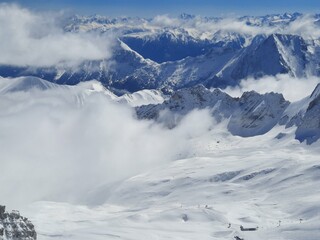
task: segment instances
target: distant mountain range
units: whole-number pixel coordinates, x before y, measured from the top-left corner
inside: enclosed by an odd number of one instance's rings
[[[242,17],[231,20],[220,18],[202,18],[187,14],[183,14],[176,18],[169,18],[168,16],[156,17],[152,19],[136,18],[117,18],[113,19],[99,16],[83,17],[75,16],[64,22],[64,31],[74,31],[97,32],[101,34],[111,33],[118,36],[111,59],[98,61],[86,61],[74,69],[58,66],[40,68],[27,66],[21,67],[4,65],[0,66],[0,76],[7,77],[33,76],[42,78],[56,83],[73,85],[81,82],[95,79],[110,88],[120,92],[133,92],[144,89],[161,89],[165,91],[170,91],[201,84],[207,87],[223,87],[236,85],[243,79],[250,77],[258,78],[267,75],[288,74],[295,77],[320,76],[320,37],[308,30],[310,34],[304,34],[300,21],[312,29],[320,29],[320,15],[306,16],[298,13],[290,14],[270,15],[259,17]],[[300,26],[298,31],[296,25]]]
[[[234,135],[245,137],[250,137],[267,133],[276,126],[285,126],[285,130],[293,127],[297,128],[295,132],[295,138],[301,142],[306,140],[307,144],[311,144],[320,138],[320,85],[319,83],[311,95],[297,102],[291,103],[283,98],[282,94],[274,93],[260,94],[254,91],[246,92],[239,98],[233,98],[227,94],[218,89],[210,90],[201,85],[190,88],[182,89],[176,92],[167,100],[160,104],[153,104],[137,107],[136,111],[139,118],[146,119],[154,119],[160,122],[164,122],[168,127],[174,127],[182,116],[196,109],[209,109],[213,117],[219,122],[227,120],[227,129]],[[286,137],[286,133],[279,132],[275,137],[279,139]],[[162,112],[166,112],[167,117],[161,117]]]
[[[52,90],[67,91],[67,96],[76,101],[80,106],[90,94],[101,94],[111,101],[121,104],[126,104],[135,108],[138,119],[151,119],[163,124],[170,128],[174,128],[185,115],[196,109],[208,109],[217,123],[226,122],[227,130],[234,135],[244,137],[250,137],[264,134],[277,127],[281,127],[275,130],[275,138],[280,139],[293,136],[301,142],[306,141],[307,144],[311,144],[317,141],[320,137],[320,82],[311,95],[297,102],[291,103],[284,99],[283,95],[278,93],[272,93],[260,94],[254,91],[246,92],[239,98],[232,97],[219,89],[208,89],[202,85],[198,85],[191,87],[178,90],[169,95],[165,95],[162,91],[156,90],[143,90],[130,94],[125,94],[121,96],[117,96],[97,81],[90,81],[73,86],[60,85],[49,82],[39,78],[31,77],[22,77],[13,79],[1,79],[0,84],[0,94],[3,95],[24,91],[31,91],[36,89],[42,91]]]
[[[112,33],[117,36],[111,59],[98,61],[86,61],[76,68],[56,66],[39,68],[29,66],[21,67],[5,65],[0,65],[0,76],[15,78],[9,85],[0,84],[0,94],[36,88],[44,90],[59,87],[55,84],[74,85],[83,82],[86,93],[100,91],[110,99],[117,102],[127,103],[133,107],[137,107],[137,117],[160,120],[159,115],[163,110],[182,116],[194,109],[209,108],[215,118],[218,122],[229,118],[227,129],[234,135],[247,137],[264,134],[278,125],[285,125],[287,129],[296,125],[295,138],[310,144],[320,139],[320,84],[309,97],[294,103],[287,102],[281,94],[271,93],[262,95],[255,92],[246,92],[239,98],[234,98],[218,89],[239,84],[242,79],[287,74],[295,78],[314,76],[320,76],[320,37],[316,34],[320,29],[320,15],[306,15],[295,13],[293,14],[270,15],[259,17],[244,17],[232,19],[212,18],[203,18],[187,14],[174,18],[159,16],[152,19],[136,18],[118,18],[112,19],[100,16],[83,17],[75,16],[65,21],[63,27],[66,32],[94,32],[98,34]],[[176,122],[167,120],[166,125],[173,128]],[[86,95],[81,92],[77,99],[83,99]],[[286,133],[279,133],[278,138],[284,138]],[[308,25],[307,32],[302,30]],[[71,87],[63,86],[66,90]],[[309,29],[314,29],[314,33]]]

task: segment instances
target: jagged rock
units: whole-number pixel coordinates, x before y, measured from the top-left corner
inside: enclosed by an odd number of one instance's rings
[[[176,91],[171,97],[162,104],[154,105],[149,105],[140,107],[136,109],[138,117],[141,119],[158,119],[160,112],[166,110],[173,114],[176,114],[182,116],[194,109],[203,109],[207,108],[211,110],[212,114],[216,119],[217,121],[221,121],[222,119],[230,117],[234,109],[237,105],[238,100],[231,97],[227,94],[218,89],[211,91],[202,85],[197,85],[197,86]]]
[[[219,122],[225,119],[230,119],[228,126],[228,130],[234,135],[246,137],[264,134],[270,130],[279,122],[284,111],[288,107],[289,102],[285,100],[281,94],[274,93],[260,94],[252,91],[244,93],[240,99],[232,97],[218,89],[212,91],[201,85],[193,87],[179,90],[171,96],[172,97],[163,103],[163,104],[143,106],[136,109],[137,114],[139,118],[159,120],[162,111],[166,111],[174,115],[182,116],[194,109],[203,109],[208,108],[211,112],[212,116]],[[167,125],[174,127],[174,123],[171,122]],[[164,120],[168,122],[168,117]]]
[[[288,106],[289,102],[285,100],[282,94],[273,93],[261,94],[260,94],[253,91],[249,92],[245,92],[241,97],[239,103],[239,108],[233,113],[228,125],[228,130],[234,135],[246,137],[264,134],[270,130],[279,122],[284,111]]]
[[[320,72],[318,69],[319,55],[317,51],[313,51],[309,49],[319,49],[319,42],[306,40],[300,36],[287,34],[258,35],[254,37],[248,37],[241,34],[217,31],[213,36],[212,43],[208,43],[211,47],[199,55],[194,56],[191,54],[183,59],[172,61],[167,61],[160,64],[145,57],[120,40],[115,43],[112,58],[107,60],[85,61],[76,69],[61,66],[43,67],[16,66],[0,65],[0,76],[7,77],[34,76],[43,78],[56,83],[73,85],[83,81],[87,81],[95,79],[99,81],[105,86],[120,90],[132,92],[144,89],[159,89],[166,88],[175,90],[202,84],[208,87],[222,87],[239,84],[241,80],[251,77],[258,78],[266,75],[289,74],[294,77],[303,77],[309,74],[319,76]],[[195,44],[198,48],[203,40],[197,39]],[[183,50],[186,46],[179,40],[176,44],[183,46]],[[163,41],[159,39],[153,40],[152,46],[158,41]],[[130,39],[138,37],[131,36]]]
[[[260,77],[266,75],[276,75],[280,73],[288,73],[293,76],[300,77],[304,75],[306,60],[306,55],[307,49],[306,42],[299,36],[294,35],[272,34],[262,41],[263,37],[257,36],[249,47],[244,50],[240,55],[233,59],[233,63],[231,64],[222,71],[219,77],[222,78],[228,78],[236,80],[247,78],[249,76]]]
[[[306,139],[307,144],[311,144],[316,141],[320,138],[320,95],[311,101],[304,116],[301,121],[301,123],[298,127],[296,133],[296,139],[297,139],[301,142],[305,141]]]
[[[296,127],[297,129],[295,133],[295,138],[301,142],[306,141],[307,145],[317,141],[320,137],[320,84],[318,84],[314,90],[311,95],[297,102],[291,103],[289,107],[285,111],[279,122],[279,124],[283,125],[287,128]]]
[[[0,240],[35,240],[37,239],[37,235],[34,226],[31,222],[31,221],[26,218],[21,216],[19,212],[15,210],[10,213],[5,212],[5,206],[0,206]]]

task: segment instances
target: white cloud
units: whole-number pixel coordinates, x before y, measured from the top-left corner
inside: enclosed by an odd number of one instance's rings
[[[206,21],[202,18],[198,16],[190,20],[187,20],[175,18],[168,15],[157,15],[150,23],[150,27],[156,27],[183,28],[189,30],[189,32],[193,33],[197,32],[199,35],[204,34],[210,36],[214,33],[218,31],[234,32],[239,33],[252,35],[261,34],[265,33],[265,34],[273,32],[275,28],[259,27],[246,25],[244,21],[241,21],[235,18],[228,18],[217,20],[212,20]]]
[[[151,24],[152,25],[159,27],[176,27],[181,25],[181,21],[179,19],[175,18],[169,17],[169,15],[157,15],[152,19]]]
[[[241,81],[239,86],[233,87],[228,87],[223,90],[232,96],[236,97],[241,96],[244,92],[253,90],[260,93],[275,92],[282,93],[286,99],[292,102],[297,101],[301,99],[310,95],[316,86],[320,82],[319,78],[315,77],[301,78],[295,78],[288,75],[282,74],[284,75],[270,76],[266,76],[259,79],[250,78]]]
[[[191,155],[193,150],[190,140],[208,131],[212,123],[210,115],[207,111],[194,112],[175,129],[169,130],[153,122],[136,120],[132,108],[110,102],[103,94],[99,93],[88,95],[75,87],[41,91],[33,91],[4,94],[0,96],[0,165],[1,169],[0,180],[0,195],[1,203],[13,208],[18,208],[36,200],[46,200],[78,202],[83,201],[88,197],[88,193],[97,187],[138,173],[172,160],[185,156]]]
[[[101,36],[84,33],[66,33],[56,24],[58,15],[50,14],[45,14],[35,13],[16,5],[0,4],[0,38],[1,42],[0,47],[0,64],[16,65],[21,66],[49,66],[63,64],[69,66],[75,66],[85,60],[98,60],[110,57],[111,53],[112,41],[109,36]]]
[[[315,23],[315,19],[310,15],[305,15],[300,18],[299,18],[295,21],[291,22],[287,28],[283,31],[284,33],[293,34],[301,36],[306,39],[318,39],[320,36],[320,29]]]
[[[306,14],[288,23],[288,25],[284,24],[277,24],[280,19],[273,19],[270,16],[270,22],[274,21],[274,24],[268,25],[263,23],[262,19],[251,19],[253,24],[250,25],[246,23],[247,19],[240,19],[236,17],[229,17],[218,19],[211,19],[207,20],[199,16],[186,20],[173,17],[166,15],[158,15],[149,23],[150,27],[156,27],[183,28],[193,35],[200,36],[204,36],[211,38],[214,33],[219,31],[243,34],[253,37],[259,34],[263,34],[268,35],[276,33],[283,34],[293,34],[301,36],[306,39],[316,39],[320,37],[320,32],[319,27],[315,24],[315,20],[314,16]]]

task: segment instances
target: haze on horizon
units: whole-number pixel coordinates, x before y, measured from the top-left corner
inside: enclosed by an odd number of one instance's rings
[[[219,16],[242,15],[262,15],[276,13],[292,12],[311,13],[315,13],[320,10],[320,2],[316,0],[309,0],[305,1],[295,0],[271,0],[264,2],[252,0],[244,0],[240,1],[236,0],[230,0],[226,1],[220,0],[200,0],[196,1],[192,0],[164,0],[160,1],[134,0],[118,0],[116,1],[108,0],[49,0],[45,1],[41,0],[22,0],[4,1],[0,0],[0,3],[15,3],[21,6],[40,11],[69,11],[75,13],[88,15],[97,14],[112,16],[134,16],[149,17],[161,14],[165,14],[176,15],[185,12],[205,16]]]

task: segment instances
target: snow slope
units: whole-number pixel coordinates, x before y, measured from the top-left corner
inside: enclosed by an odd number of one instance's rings
[[[319,157],[320,151],[320,141],[313,141],[310,146],[295,139],[300,128],[307,126],[317,135],[317,125],[313,125],[319,116],[319,85],[309,97],[289,106],[280,94],[271,93],[261,95],[254,92],[245,93],[240,99],[232,98],[218,89],[210,90],[200,85],[195,87],[179,90],[162,104],[144,106],[139,109],[164,106],[174,113],[181,114],[183,123],[184,115],[197,108],[211,108],[211,112],[220,118],[211,118],[212,124],[196,133],[186,131],[180,140],[188,147],[182,149],[173,161],[164,160],[156,166],[152,165],[148,170],[140,170],[139,174],[114,182],[101,182],[82,195],[82,203],[73,201],[65,202],[41,201],[22,208],[23,215],[28,215],[34,224],[39,240],[59,239],[74,240],[88,239],[92,240],[107,239],[141,239],[141,236],[148,239],[233,239],[237,236],[246,240],[264,239],[295,240],[316,240],[320,238],[320,190],[316,187],[319,183],[320,175]],[[45,101],[50,101],[50,91],[54,90],[55,96],[70,101],[79,101],[79,106],[94,94],[116,101],[120,98],[111,94],[98,82],[86,82],[72,87],[53,84],[40,79],[19,78],[1,80],[2,100],[6,101],[6,96],[11,95],[18,103],[20,94],[46,95]],[[242,110],[245,124],[256,115],[262,125],[273,126],[264,134],[246,138],[233,135],[227,130],[232,118],[233,110]],[[157,91],[150,91],[148,96],[140,92],[135,96],[125,95],[122,99],[136,99],[129,104],[136,106],[150,97],[157,102],[160,98]],[[299,112],[304,112],[300,122],[287,128],[287,122]],[[187,123],[201,127],[208,119],[188,118]],[[3,109],[0,117],[4,122],[6,116],[14,116],[12,109]],[[259,227],[257,231],[244,232],[239,229],[241,225],[245,227]],[[17,105],[12,102],[14,111],[19,112],[24,109],[24,102]],[[177,127],[170,130],[160,129],[173,137],[173,131],[180,128],[179,121]],[[179,141],[169,146],[179,150]],[[54,123],[60,126],[61,122],[55,115]],[[33,150],[40,150],[39,146],[27,145]],[[99,136],[98,131],[93,133],[92,141]],[[125,149],[120,141],[120,152]],[[43,130],[53,125],[45,124]],[[47,104],[42,99],[41,106]],[[101,128],[107,123],[102,121]],[[159,133],[152,130],[149,134]],[[38,101],[36,97],[30,101]],[[59,110],[59,102],[55,108]],[[152,129],[150,124],[147,129]]]
[[[320,236],[319,213],[320,209],[319,200],[320,192],[315,186],[319,184],[319,143],[310,147],[291,139],[274,140],[275,132],[271,132],[266,135],[252,138],[238,138],[224,132],[224,124],[205,135],[193,139],[193,157],[177,160],[115,184],[111,188],[99,189],[99,195],[104,197],[104,204],[97,206],[73,205],[67,203],[45,202],[36,203],[28,209],[38,230],[39,239],[108,239],[141,239],[141,235],[149,239],[233,239],[235,235],[247,240],[264,239],[318,240]],[[239,228],[240,224],[246,227],[259,227],[257,232],[242,232]]]
[[[147,90],[143,90],[135,92],[131,94],[128,93],[118,97],[117,101],[121,103],[126,103],[131,106],[134,107],[151,104],[159,104],[163,103],[166,98],[164,94],[161,91],[157,90],[151,90],[145,89]]]
[[[114,93],[106,88],[99,82],[95,80],[80,83],[74,86],[62,85],[57,84],[35,77],[4,78],[0,78],[0,94],[3,95],[20,92],[39,91],[45,93],[46,90],[58,90],[63,92],[62,96],[67,93],[74,96],[80,104],[88,95],[100,93],[109,99],[113,101],[129,105],[129,106],[136,107],[149,104],[160,104],[164,101],[166,97],[161,91],[157,90],[142,90],[131,94],[127,93],[120,96],[115,95]]]
[[[319,83],[309,98],[307,98],[308,102],[309,102],[308,107],[305,112],[303,117],[301,120],[300,124],[298,124],[298,128],[296,134],[296,138],[301,141],[307,140],[307,143],[311,144],[316,141],[320,138],[320,85]],[[301,110],[299,113],[301,114]]]
[[[137,114],[140,119],[153,119],[170,127],[174,127],[183,116],[195,109],[209,109],[213,117],[219,122],[223,120],[228,120],[227,130],[234,135],[245,137],[250,137],[266,133],[279,124],[289,128],[297,127],[296,134],[296,138],[302,142],[306,140],[308,144],[311,144],[320,138],[319,131],[320,127],[319,122],[319,108],[320,104],[319,99],[320,87],[319,83],[311,95],[299,101],[291,103],[285,100],[282,94],[272,93],[260,94],[254,91],[246,92],[239,98],[233,98],[227,94],[218,89],[210,90],[201,85],[183,89],[177,91],[167,100],[160,104],[151,104],[138,107],[136,109]],[[284,133],[279,133],[279,138]]]

